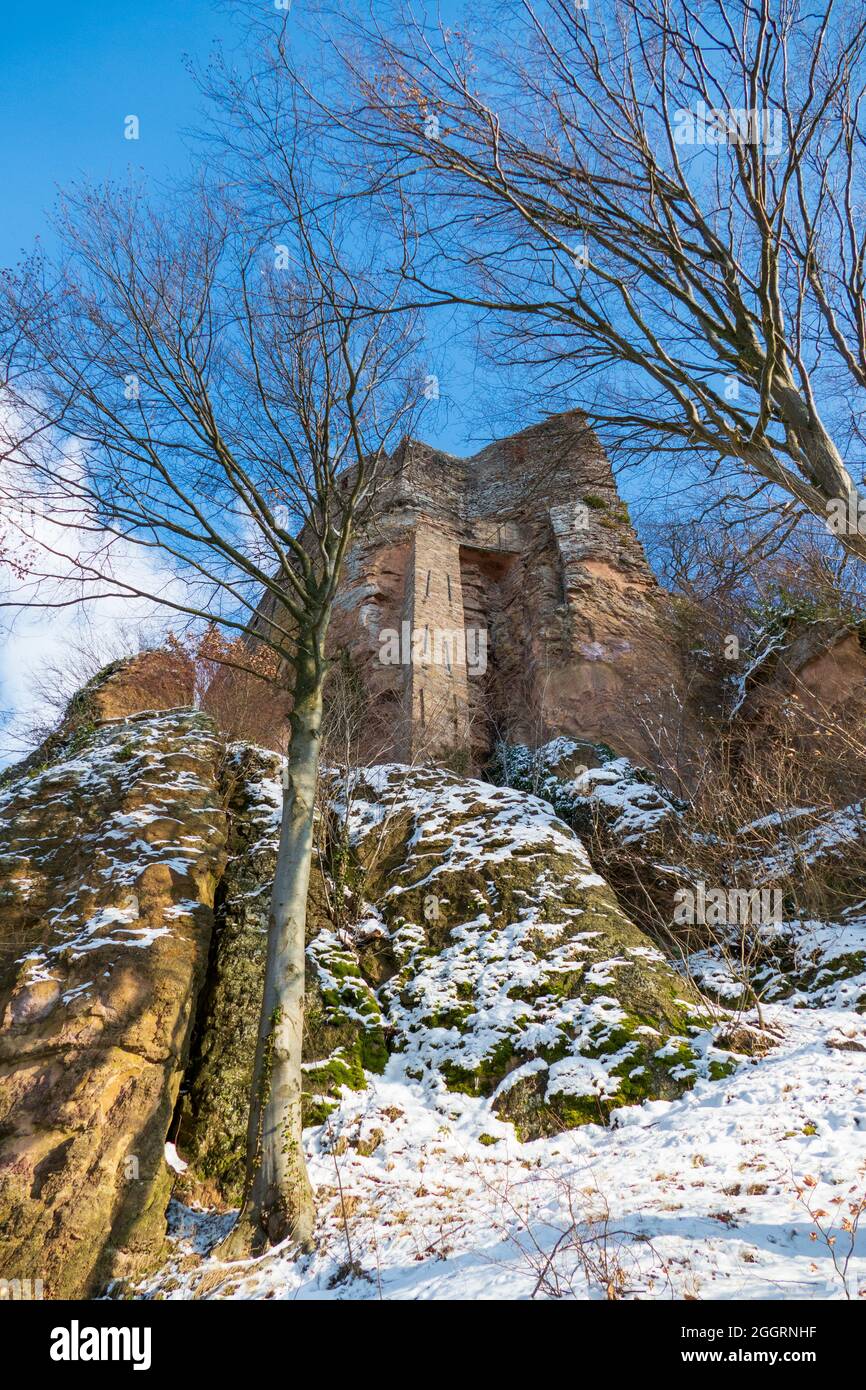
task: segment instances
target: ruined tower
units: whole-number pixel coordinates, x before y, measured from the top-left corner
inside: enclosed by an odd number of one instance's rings
[[[330,631],[330,650],[341,655],[364,693],[363,742],[366,756],[375,760],[438,757],[462,748],[480,766],[497,736],[535,744],[560,733],[611,745],[619,752],[659,765],[658,724],[679,717],[681,679],[678,652],[665,626],[660,591],[615,486],[610,464],[599,442],[578,413],[557,416],[489,446],[470,459],[457,458],[413,440],[404,441],[392,459],[373,506],[357,530],[345,567]]]

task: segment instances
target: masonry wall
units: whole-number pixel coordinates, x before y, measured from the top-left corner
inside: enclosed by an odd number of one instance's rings
[[[458,544],[454,532],[432,524],[421,518],[414,532],[411,572],[407,579],[404,615],[414,644],[413,660],[407,669],[408,680],[407,697],[411,722],[410,757],[461,747],[465,741],[469,715],[468,675],[465,660],[465,620]]]
[[[491,445],[472,458],[460,459],[407,440],[392,458],[374,506],[358,529],[350,551],[331,626],[330,651],[349,660],[366,695],[361,746],[367,760],[439,758],[462,748],[481,769],[496,736],[535,744],[561,732],[603,743],[659,767],[674,747],[688,745],[693,733],[676,646],[666,626],[663,601],[597,438],[577,413],[553,418]],[[486,634],[486,669],[468,670],[451,635],[465,629]],[[416,660],[397,664],[381,659],[388,633],[398,633],[406,656],[406,629]]]

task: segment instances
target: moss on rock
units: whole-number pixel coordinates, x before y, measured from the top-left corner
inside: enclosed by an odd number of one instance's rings
[[[492,1097],[496,1110],[529,1138],[571,1124],[597,1120],[618,1105],[680,1094],[698,1075],[700,1060],[687,1038],[703,1020],[700,998],[641,931],[623,915],[607,885],[593,871],[579,840],[545,803],[523,792],[459,779],[439,770],[370,769],[352,795],[352,848],[367,861],[366,887],[390,929],[396,972],[377,990],[392,1050],[404,1054],[408,1073],[472,1095]],[[385,864],[371,851],[390,815],[400,827],[399,839],[391,835]]]

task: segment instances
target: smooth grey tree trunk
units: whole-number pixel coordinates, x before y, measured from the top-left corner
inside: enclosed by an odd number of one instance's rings
[[[245,1199],[237,1224],[215,1252],[224,1259],[238,1259],[289,1238],[301,1248],[311,1249],[316,1210],[302,1145],[302,1052],[304,1009],[306,911],[313,843],[315,799],[319,764],[322,697],[321,662],[306,660],[297,675],[278,854],[270,911],[265,983],[256,1054],[247,1142],[247,1174]]]

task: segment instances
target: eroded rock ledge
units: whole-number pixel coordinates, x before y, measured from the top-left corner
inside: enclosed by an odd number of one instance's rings
[[[162,1155],[169,1134],[190,1164],[179,1191],[208,1204],[230,1206],[240,1199],[248,1095],[264,965],[264,943],[281,796],[279,758],[246,745],[221,746],[207,717],[184,709],[84,721],[11,777],[0,794],[0,941],[8,963],[0,979],[0,1277],[42,1278],[48,1297],[88,1297],[112,1279],[134,1278],[159,1258],[173,1176]],[[648,1098],[671,1098],[727,1061],[713,1046],[696,992],[620,909],[572,830],[537,796],[432,769],[391,764],[329,780],[310,897],[305,1060],[307,1123],[324,1123],[346,1087],[360,1091],[385,1069],[439,1092],[460,1091],[481,1098],[525,1139],[608,1117],[614,1108]]]
[[[306,1036],[307,1123],[320,1122],[336,1105],[343,1085],[359,1090],[387,1066],[426,1086],[481,1096],[527,1140],[584,1122],[604,1122],[614,1108],[645,1099],[676,1097],[700,1075],[722,1074],[731,1057],[712,1046],[698,995],[648,938],[622,913],[606,883],[594,872],[578,836],[539,797],[436,770],[391,764],[363,770],[331,786],[310,902]],[[242,1186],[245,1115],[261,986],[268,897],[261,890],[275,859],[279,792],[276,759],[257,750],[234,750],[238,770],[230,854],[217,919],[216,944],[180,1137],[192,1165],[182,1184],[187,1197],[235,1203]]]
[[[112,721],[78,730],[47,767],[35,765],[0,791],[0,922],[5,964],[0,987],[0,1277],[41,1279],[50,1297],[82,1297],[96,1292],[109,1278],[140,1270],[158,1256],[164,1237],[164,1213],[172,1182],[163,1149],[186,1059],[193,1009],[207,959],[214,892],[223,868],[226,821],[216,782],[220,748],[209,720],[189,710]]]

